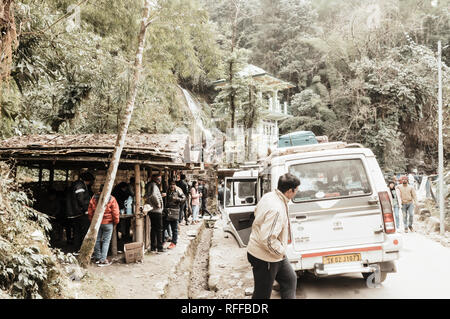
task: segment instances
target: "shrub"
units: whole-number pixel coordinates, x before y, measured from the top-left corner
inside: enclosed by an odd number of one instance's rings
[[[23,191],[18,190],[8,175],[8,167],[0,163],[0,290],[15,298],[64,298],[64,274],[61,269],[61,263],[72,263],[77,262],[73,256],[64,254],[58,250],[50,248],[48,239],[46,234],[51,228],[46,216],[30,207],[32,202]]]

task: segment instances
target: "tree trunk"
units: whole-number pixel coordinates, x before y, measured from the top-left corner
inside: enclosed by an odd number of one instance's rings
[[[107,202],[112,190],[118,167],[122,150],[123,149],[128,128],[134,107],[137,91],[137,87],[140,78],[147,25],[150,14],[150,6],[153,0],[145,0],[138,41],[138,46],[135,58],[133,80],[131,84],[129,96],[121,125],[118,132],[115,148],[113,154],[111,163],[108,170],[105,183],[88,232],[83,242],[78,260],[81,266],[85,268],[89,265],[91,256],[93,252],[98,232],[100,227]]]
[[[15,22],[13,10],[13,0],[0,0],[0,90],[1,90],[3,81],[7,80],[9,78],[12,61],[12,56],[13,50],[18,46]],[[2,106],[0,103],[0,120],[2,116]]]

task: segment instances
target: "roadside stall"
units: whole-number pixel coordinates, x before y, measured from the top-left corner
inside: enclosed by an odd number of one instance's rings
[[[41,135],[19,136],[0,141],[0,160],[8,162],[14,173],[19,169],[27,169],[27,175],[35,175],[37,180],[25,181],[21,183],[23,188],[31,193],[35,201],[34,207],[38,210],[52,201],[48,198],[50,189],[56,194],[63,194],[68,188],[83,172],[88,171],[94,175],[95,179],[93,187],[104,184],[107,172],[115,145],[117,135],[111,134],[86,134],[84,135]],[[190,136],[183,134],[131,134],[127,135],[114,185],[124,182],[128,183],[134,179],[134,201],[133,210],[124,211],[120,216],[121,220],[131,219],[132,242],[143,242],[146,249],[150,244],[150,218],[141,214],[136,214],[144,204],[145,186],[153,174],[160,173],[163,177],[163,183],[176,176],[179,171],[194,169],[200,163],[195,163],[191,160],[190,147]],[[111,251],[113,256],[117,255],[117,231],[114,231],[111,246]]]

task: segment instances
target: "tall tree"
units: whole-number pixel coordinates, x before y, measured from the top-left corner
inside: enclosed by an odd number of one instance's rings
[[[226,58],[225,63],[226,67],[225,71],[226,77],[226,81],[223,86],[219,86],[219,93],[216,97],[214,103],[215,109],[216,107],[215,113],[222,114],[228,114],[231,119],[231,128],[234,129],[237,121],[237,115],[240,110],[241,101],[246,99],[248,92],[248,85],[247,81],[240,73],[245,66],[246,63],[245,50],[238,48],[229,53]]]
[[[84,240],[80,250],[79,261],[84,268],[90,263],[90,258],[93,252],[98,232],[109,197],[111,193],[120,160],[121,155],[125,142],[127,132],[133,111],[137,92],[138,84],[140,80],[142,62],[145,45],[145,38],[150,16],[150,10],[155,1],[152,0],[145,0],[138,39],[138,45],[134,65],[133,81],[131,83],[130,92],[123,118],[117,137],[115,148],[113,154],[111,163],[108,169],[104,188],[103,189],[88,232]]]

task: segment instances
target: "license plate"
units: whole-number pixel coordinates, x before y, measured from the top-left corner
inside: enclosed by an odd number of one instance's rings
[[[355,253],[351,254],[347,254],[330,256],[324,256],[323,259],[323,264],[330,264],[339,263],[352,262],[361,261],[361,254],[359,253]]]

